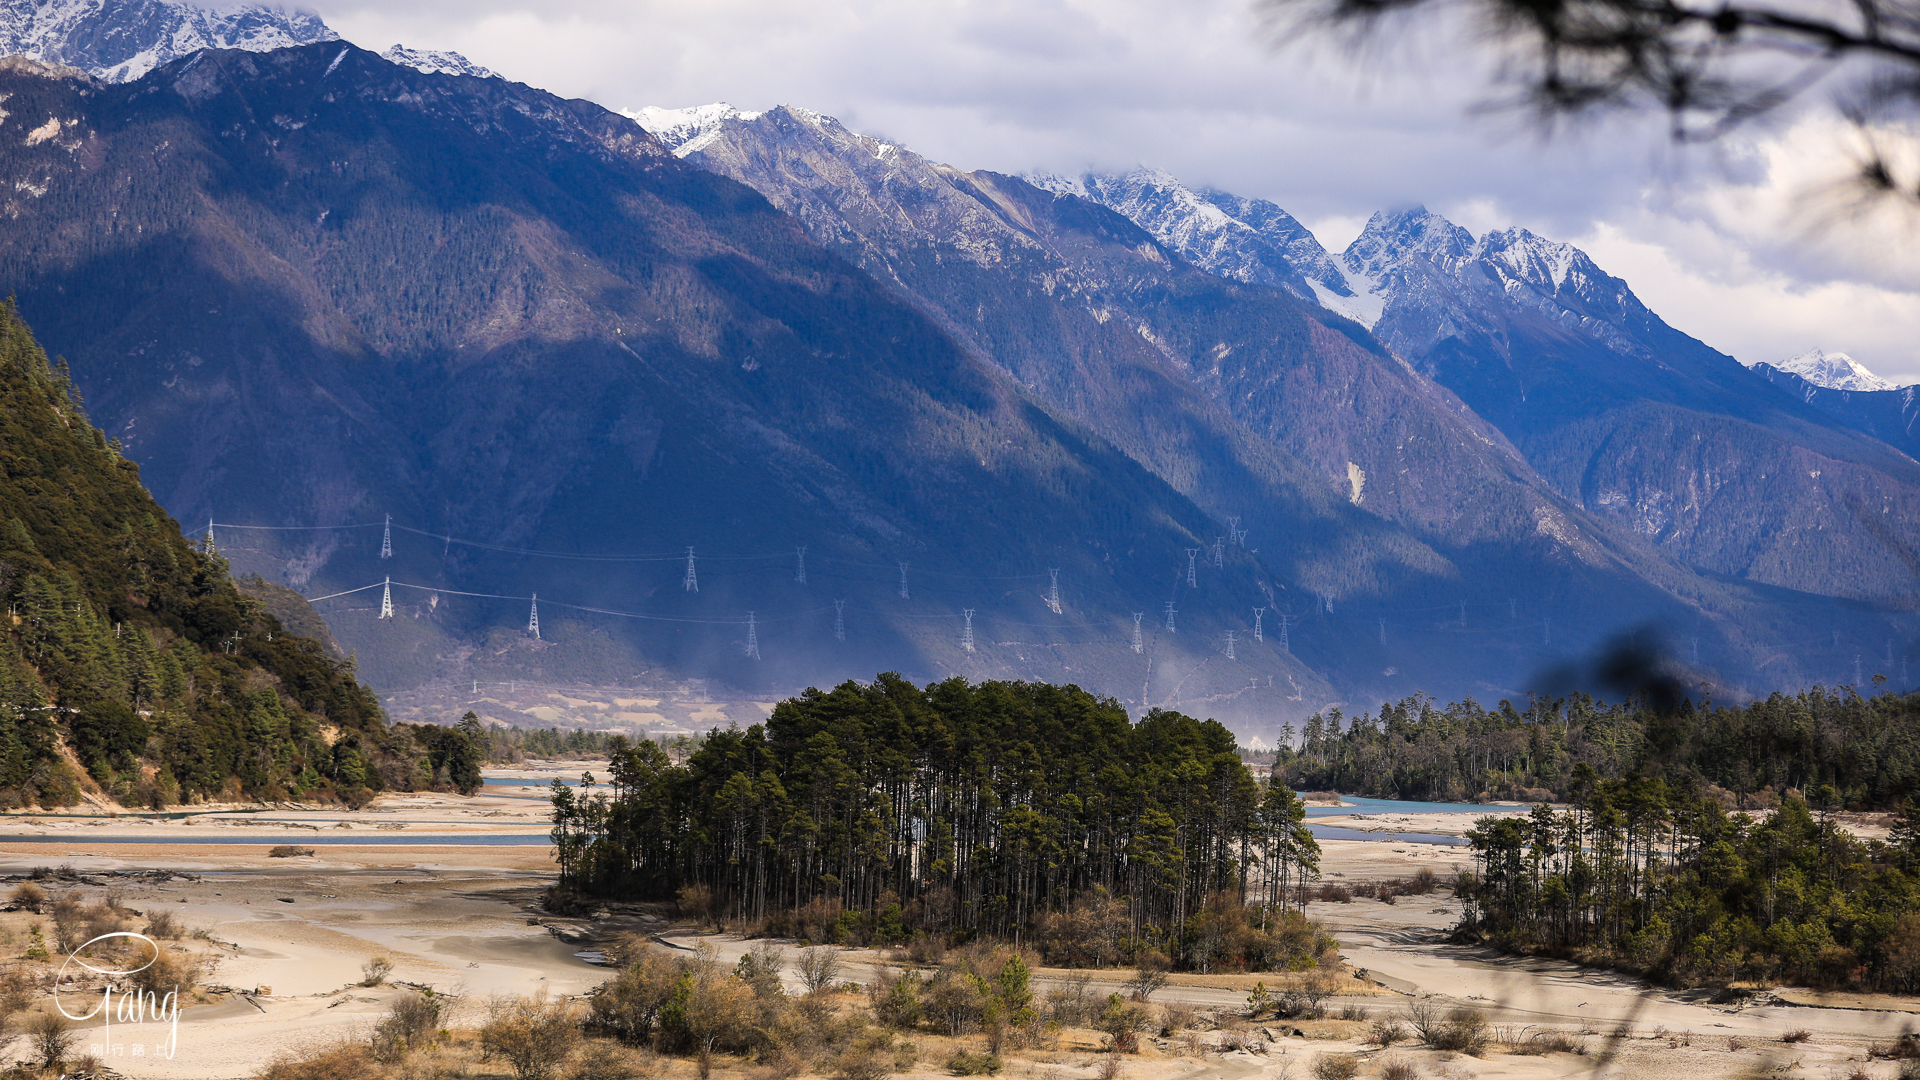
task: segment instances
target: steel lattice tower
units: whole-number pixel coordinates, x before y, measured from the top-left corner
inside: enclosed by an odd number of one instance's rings
[[[391,537],[391,515],[387,514],[385,520],[381,552],[379,558],[384,559],[392,558]]]
[[[379,619],[392,619],[394,616],[391,599],[391,582],[389,576],[383,584],[383,592]]]
[[[962,647],[966,652],[971,653],[975,651],[972,621],[976,609],[963,609],[964,627],[962,641]]]
[[[683,590],[689,592],[699,592],[695,564],[694,547],[687,547],[686,552],[686,567],[683,579]]]
[[[1137,654],[1143,652],[1143,636],[1141,626],[1144,612],[1134,612],[1133,619],[1132,648]]]
[[[528,636],[536,640],[541,640],[537,606],[537,592],[531,597],[530,616],[527,630]]]

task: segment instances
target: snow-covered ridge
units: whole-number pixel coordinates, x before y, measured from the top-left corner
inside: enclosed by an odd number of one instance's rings
[[[1141,168],[1122,174],[1087,173],[1076,177],[1036,172],[1022,176],[1026,181],[1055,194],[1077,196],[1099,203],[1125,216],[1193,264],[1221,276],[1249,283],[1276,286],[1365,322],[1370,303],[1352,294],[1346,276],[1309,231],[1280,207],[1265,200],[1249,199],[1209,188],[1193,188],[1160,169]]]
[[[384,59],[398,65],[407,66],[428,74],[446,74],[484,78],[500,78],[498,74],[487,68],[473,63],[459,53],[450,51],[424,50],[411,49],[397,43],[380,55]]]
[[[621,110],[623,114],[660,140],[679,158],[696,152],[710,144],[728,121],[749,122],[759,118],[763,113],[740,110],[725,101],[710,104],[673,109],[649,106],[634,110]]]
[[[176,0],[0,0],[0,54],[20,54],[43,62],[70,65],[109,82],[125,82],[139,78],[156,67],[209,47],[263,51],[339,39],[316,14],[273,5],[251,4],[225,6],[216,10]]]
[[[1879,377],[1844,352],[1829,352],[1816,348],[1792,358],[1770,364],[1776,369],[1794,374],[1814,385],[1830,389],[1849,391],[1880,391],[1900,389],[1900,384]]]

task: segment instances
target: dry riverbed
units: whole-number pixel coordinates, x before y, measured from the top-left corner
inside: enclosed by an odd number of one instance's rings
[[[0,876],[65,866],[84,880],[42,882],[53,892],[76,888],[90,903],[114,892],[124,906],[144,913],[163,908],[206,936],[182,942],[216,962],[181,1014],[173,1058],[153,1056],[166,1034],[150,1025],[84,1029],[79,1050],[102,1044],[110,1067],[129,1076],[194,1080],[252,1076],[274,1055],[364,1034],[405,986],[358,987],[364,962],[378,955],[393,960],[391,980],[459,995],[453,1026],[474,1023],[492,994],[582,995],[610,974],[594,963],[593,936],[618,928],[657,934],[672,947],[693,948],[697,939],[643,908],[624,908],[607,921],[553,917],[537,906],[551,873],[542,786],[556,776],[577,778],[584,764],[488,772],[526,785],[489,785],[478,797],[386,796],[360,812],[315,807],[215,808],[176,818],[0,815]],[[1855,1067],[1891,1080],[1898,1063],[1866,1060],[1869,1047],[1920,1027],[1920,1002],[1821,996],[1788,989],[1729,998],[1651,988],[1635,980],[1445,944],[1457,907],[1444,889],[1426,896],[1312,905],[1310,915],[1332,927],[1359,979],[1346,980],[1325,1021],[1253,1021],[1244,1036],[1259,1051],[1218,1049],[1227,1033],[1210,1029],[1151,1042],[1123,1064],[1127,1080],[1307,1079],[1322,1054],[1356,1053],[1365,1077],[1403,1060],[1425,1076],[1494,1078],[1848,1076]],[[1478,1056],[1365,1044],[1370,1019],[1401,1016],[1418,1000],[1484,1011],[1496,1045]],[[1445,881],[1470,861],[1465,848],[1381,841],[1323,840],[1326,876],[1350,882],[1409,875],[1424,865]],[[1095,1033],[1069,1029],[1050,1047],[1015,1052],[1003,1076],[1093,1080],[1101,1066]],[[1277,990],[1285,976],[1177,975],[1153,999],[1228,1016],[1241,1009],[1255,982]],[[1462,832],[1475,816],[1441,814],[1379,820],[1315,819],[1322,823],[1392,832]],[[1515,1055],[1505,1047],[1544,1029],[1569,1034],[1586,1053]],[[41,916],[0,914],[0,950],[19,958]],[[911,1076],[940,1076],[949,1041],[925,1035]],[[848,949],[846,977],[862,982],[888,956]],[[656,1063],[655,1080],[692,1080],[690,1062]],[[710,939],[729,963],[750,943],[724,936]],[[1118,990],[1127,972],[1101,972],[1094,979],[1102,993]],[[1069,973],[1042,968],[1035,973],[1041,994]],[[492,1075],[500,1066],[466,1062],[469,1076]],[[732,1062],[716,1071],[725,1080],[753,1070]],[[272,857],[278,845],[312,849],[312,854]],[[1810,1032],[1803,1042],[1780,1041],[1798,1029]]]

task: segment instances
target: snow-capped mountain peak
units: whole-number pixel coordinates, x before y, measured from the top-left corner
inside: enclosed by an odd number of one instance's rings
[[[484,78],[500,78],[498,74],[485,67],[475,64],[459,53],[450,51],[424,50],[411,49],[397,43],[381,54],[382,58],[398,65],[407,66],[428,74],[446,74]]]
[[[1365,322],[1365,314],[1351,309],[1355,300],[1344,274],[1309,231],[1277,205],[1266,200],[1245,198],[1210,188],[1191,188],[1166,171],[1142,167],[1123,174],[1086,173],[1076,178],[1046,173],[1028,173],[1022,179],[1057,195],[1072,195],[1098,202],[1128,218],[1186,260],[1210,272],[1247,283],[1277,286]]]
[[[733,121],[749,122],[759,118],[763,113],[740,110],[726,101],[711,104],[673,109],[649,106],[634,110],[621,110],[624,114],[662,142],[678,157],[686,157],[712,143],[726,123]]]
[[[1829,352],[1816,348],[1810,351],[1771,365],[1776,369],[1796,375],[1810,383],[1824,388],[1848,391],[1882,391],[1899,389],[1899,385],[1876,375],[1844,352]]]
[[[240,4],[213,9],[180,0],[0,0],[0,55],[20,54],[43,62],[70,65],[109,82],[133,81],[160,65],[209,47],[261,51],[339,39],[316,14],[269,4]]]
[[[1565,287],[1570,276],[1592,277],[1597,269],[1586,254],[1572,245],[1545,239],[1524,229],[1516,227],[1488,234],[1477,243],[1478,253],[1513,278],[1546,290],[1557,291]]]
[[[1369,220],[1362,232],[1342,254],[1341,260],[1348,270],[1376,280],[1410,256],[1418,255],[1443,265],[1451,266],[1474,255],[1476,244],[1471,232],[1422,206],[1377,212]]]

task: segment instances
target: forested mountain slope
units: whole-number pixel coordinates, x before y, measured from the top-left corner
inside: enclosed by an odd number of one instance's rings
[[[387,729],[377,699],[314,641],[283,632],[278,621],[237,591],[221,558],[195,549],[140,484],[138,469],[88,421],[64,365],[53,369],[10,302],[0,308],[0,583],[10,613],[0,657],[0,805],[67,805],[81,798],[83,785],[129,805],[157,805],[208,798],[361,798],[371,789],[426,785],[433,779],[414,767],[411,737]]]
[[[1841,389],[1817,385],[1795,373],[1764,363],[1750,365],[1750,371],[1841,423],[1872,436],[1920,460],[1920,386],[1904,386],[1885,389]]]
[[[502,80],[425,74],[340,43],[261,54],[205,51],[122,87],[21,67],[0,76],[15,116],[47,117],[59,135],[29,142],[18,119],[1,128],[0,170],[14,185],[0,229],[0,271],[168,505],[185,517],[264,525],[376,525],[375,529],[258,534],[244,562],[313,595],[395,579],[399,618],[384,621],[367,593],[332,625],[382,686],[465,676],[473,664],[514,661],[552,677],[626,679],[661,670],[771,690],[878,668],[1076,680],[1135,703],[1178,695],[1252,713],[1253,688],[1301,709],[1332,694],[1322,675],[1344,652],[1332,633],[1302,657],[1270,645],[1225,657],[1223,630],[1242,625],[1272,577],[1240,549],[1185,588],[1186,548],[1209,547],[1219,528],[1199,507],[1068,418],[1059,417],[745,187],[681,163],[623,117]],[[379,559],[379,524],[387,513],[420,533],[396,530],[393,560]],[[1178,595],[1178,631],[1153,630],[1164,602]],[[686,547],[700,554],[698,591],[682,588]],[[525,636],[531,594],[540,596],[543,641]],[[1140,653],[1131,648],[1132,612],[1151,612]],[[1051,568],[1061,570],[1060,611],[1046,600]],[[965,610],[976,610],[974,651],[963,648]],[[796,580],[798,548],[808,548],[808,581]]]

